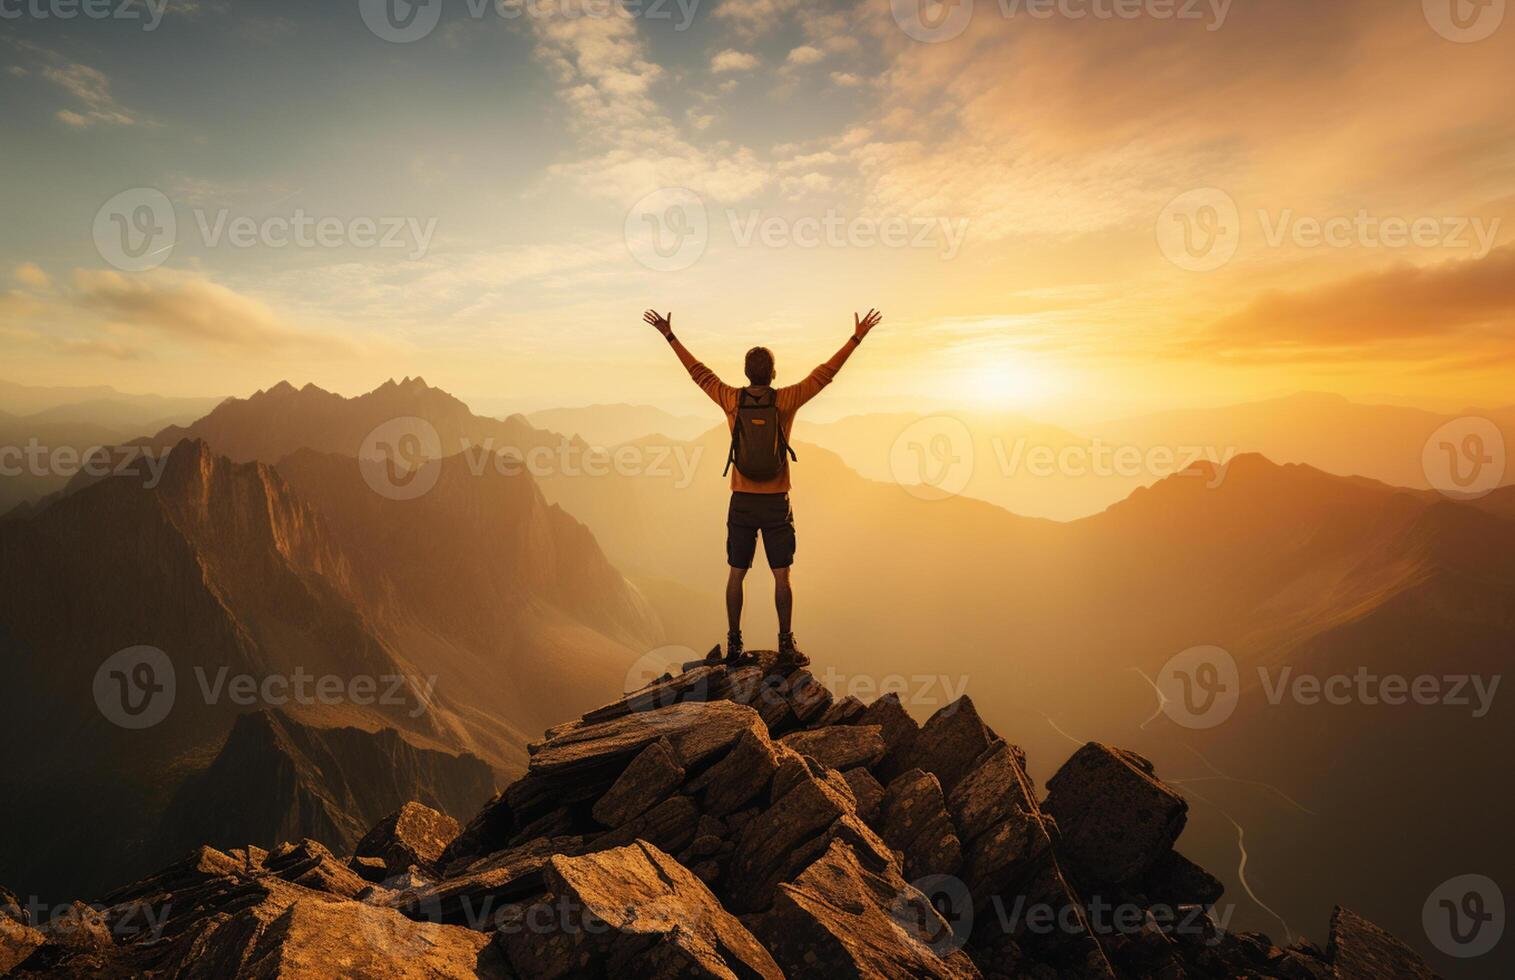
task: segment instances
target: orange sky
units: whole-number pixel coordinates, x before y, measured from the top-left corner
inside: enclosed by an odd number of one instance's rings
[[[769,343],[790,378],[829,354],[850,330],[852,311],[878,306],[887,319],[828,400],[828,414],[908,404],[1001,406],[1056,420],[1316,389],[1444,407],[1506,403],[1515,325],[1515,24],[1486,19],[1458,31],[1437,3],[1206,2],[1173,19],[1154,1],[1116,18],[1109,3],[977,4],[960,35],[921,41],[907,0],[845,4],[723,0],[679,25],[632,18],[538,17],[503,23],[444,22],[424,40],[393,45],[338,17],[259,42],[273,28],[246,13],[205,9],[141,34],[89,37],[35,24],[2,47],[8,103],[27,107],[3,124],[16,172],[0,192],[20,219],[0,232],[9,281],[0,297],[0,377],[36,384],[98,384],[175,394],[243,394],[285,378],[351,393],[408,373],[462,394],[525,406],[631,401],[688,409],[699,400],[638,314],[647,306],[674,310],[676,329],[696,353],[733,377],[747,345]],[[222,57],[202,92],[166,83],[143,47],[230,33],[261,58]],[[142,271],[111,245],[113,207],[130,235],[147,187],[162,192],[178,227],[160,265]],[[304,35],[360,86],[306,86],[300,106],[246,86],[300,57]],[[332,243],[293,245],[265,222],[304,215],[339,219]],[[363,244],[363,219],[395,223],[395,249]],[[240,217],[259,227],[244,246],[225,230]]]

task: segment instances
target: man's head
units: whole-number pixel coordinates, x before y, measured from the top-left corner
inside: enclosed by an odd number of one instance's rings
[[[754,347],[746,353],[744,369],[749,382],[753,385],[764,386],[772,384],[775,373],[774,354],[767,347]]]

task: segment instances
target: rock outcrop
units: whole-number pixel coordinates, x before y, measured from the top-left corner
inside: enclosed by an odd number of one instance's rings
[[[462,828],[426,807],[411,803],[374,825],[345,862],[311,839],[271,850],[201,848],[178,864],[41,928],[8,911],[0,920],[0,960],[21,975],[237,977],[517,977],[527,980],[636,976],[654,978],[1042,978],[1355,980],[1372,976],[1434,977],[1410,948],[1349,911],[1337,909],[1327,951],[1302,940],[1282,949],[1260,934],[1227,934],[1210,913],[1222,890],[1215,879],[1174,850],[1187,805],[1145,759],[1095,742],[1081,748],[1038,796],[1022,752],[988,727],[965,696],[918,725],[896,699],[838,701],[806,671],[759,652],[736,666],[700,662],[549,732],[531,748],[529,769]]]

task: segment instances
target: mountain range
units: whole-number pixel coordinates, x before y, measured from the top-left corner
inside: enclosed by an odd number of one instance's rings
[[[282,384],[147,441],[173,450],[160,485],[81,480],[42,507],[1,522],[6,661],[20,663],[4,743],[15,748],[39,725],[71,735],[11,764],[38,802],[13,812],[19,823],[89,810],[93,797],[141,814],[136,864],[107,863],[116,883],[163,857],[149,824],[168,813],[179,842],[220,840],[210,825],[244,811],[259,814],[237,832],[263,846],[298,833],[349,838],[398,795],[465,816],[483,765],[499,780],[526,764],[525,736],[622,690],[653,648],[673,641],[691,658],[721,635],[725,433],[714,429],[689,442],[654,435],[623,444],[632,465],[592,471],[577,463],[584,441],[533,427],[525,418],[487,419],[415,378],[352,399]],[[1039,780],[1088,740],[1132,745],[1192,797],[1187,849],[1226,883],[1243,924],[1286,933],[1344,899],[1405,937],[1416,935],[1423,898],[1453,874],[1510,860],[1501,827],[1512,801],[1502,782],[1465,776],[1498,770],[1513,716],[1497,695],[1483,715],[1445,705],[1317,704],[1270,696],[1280,676],[1500,676],[1515,642],[1510,489],[1470,502],[1249,453],[1158,480],[1092,516],[1065,523],[1013,514],[986,501],[866,478],[828,449],[799,440],[793,501],[799,532],[796,612],[802,646],[831,651],[822,683],[867,701],[893,683],[905,708],[923,718],[968,690],[987,719],[1027,748]],[[105,655],[139,643],[165,649],[181,677],[208,663],[260,675],[306,669],[437,677],[436,694],[417,714],[327,705],[250,716],[227,705],[189,707],[146,733],[114,730],[80,694]],[[1237,666],[1236,710],[1220,724],[1193,729],[1176,723],[1159,685],[1170,657],[1216,647]],[[399,419],[423,419],[437,439],[375,478],[372,434]],[[397,758],[394,794],[375,801],[333,782],[331,759],[345,753],[365,772],[375,759]],[[0,879],[30,888],[79,855],[30,854],[13,828]],[[275,757],[281,805],[260,813],[226,775]],[[761,570],[748,578],[749,646],[773,628]],[[496,466],[497,455],[539,454],[536,466]],[[406,480],[425,477],[431,488],[409,498]],[[205,814],[202,827],[180,826],[180,814]],[[1445,832],[1451,804],[1459,832]]]

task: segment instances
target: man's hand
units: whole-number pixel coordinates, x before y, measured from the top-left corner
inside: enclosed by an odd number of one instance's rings
[[[857,314],[854,315],[855,323],[854,338],[861,342],[867,335],[881,320],[881,313],[870,308],[867,314],[859,318]]]
[[[653,310],[649,310],[644,313],[643,321],[653,326],[666,338],[670,337],[672,333],[671,322],[671,311],[666,317]]]

